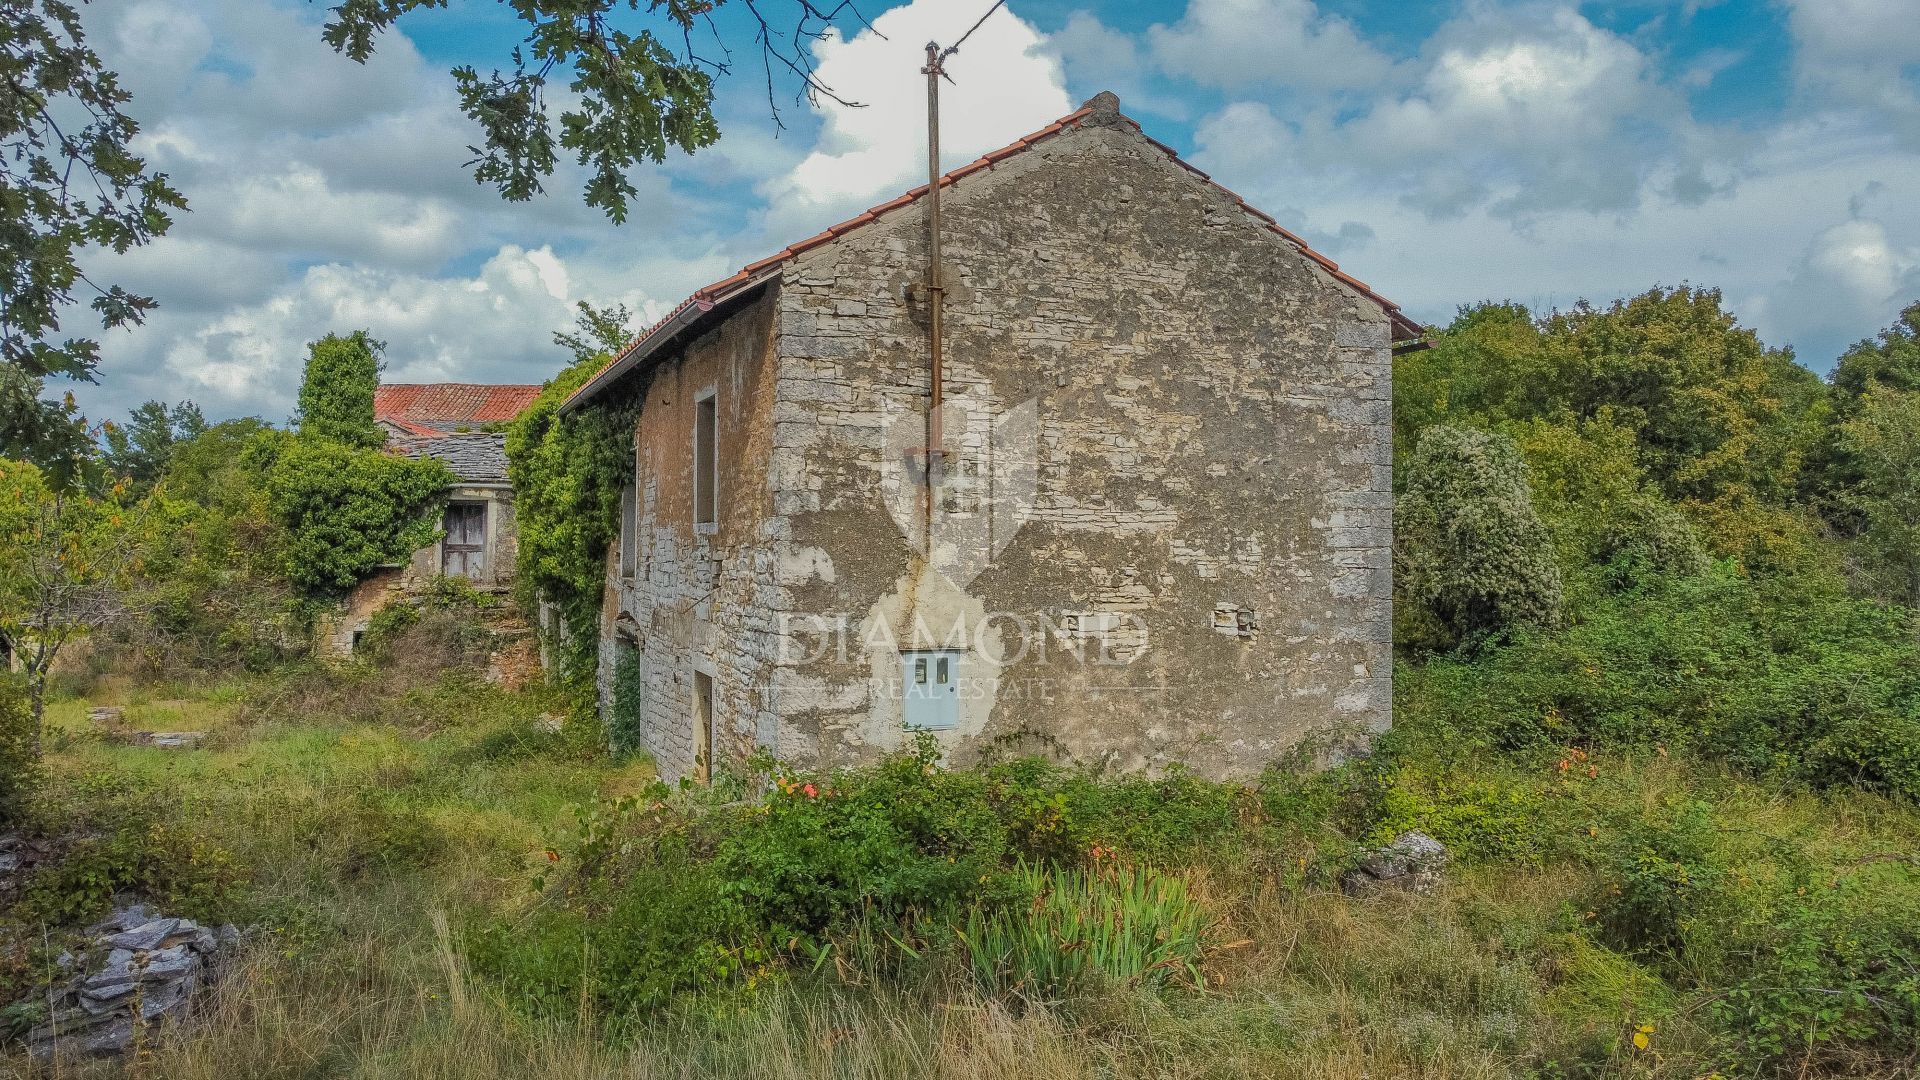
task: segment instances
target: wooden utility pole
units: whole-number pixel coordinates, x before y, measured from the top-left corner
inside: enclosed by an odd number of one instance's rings
[[[925,544],[931,553],[938,471],[944,456],[942,422],[944,368],[943,350],[944,285],[943,281],[940,197],[939,79],[943,76],[941,52],[937,43],[929,42],[926,47],[927,61],[923,71],[927,78],[929,256],[926,285],[930,308],[930,392],[926,422],[925,471]]]

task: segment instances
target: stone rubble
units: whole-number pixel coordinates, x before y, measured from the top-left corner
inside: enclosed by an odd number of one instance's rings
[[[141,731],[132,733],[130,739],[134,744],[173,749],[190,748],[197,746],[206,738],[207,733],[202,731],[152,732]]]
[[[1447,849],[1437,840],[1423,832],[1410,831],[1398,835],[1388,844],[1367,854],[1355,868],[1342,877],[1342,888],[1348,895],[1364,897],[1395,890],[1424,894],[1433,890],[1442,881],[1442,872],[1450,857]]]
[[[187,1014],[195,998],[215,980],[221,961],[241,939],[238,929],[230,925],[213,930],[188,919],[164,917],[146,905],[133,904],[87,930],[91,943],[78,955],[64,953],[57,963],[74,974],[47,991],[45,1020],[26,1035],[29,1054],[44,1062],[59,1052],[63,1056],[112,1056],[128,1052],[139,1033],[164,1020],[179,1020]]]

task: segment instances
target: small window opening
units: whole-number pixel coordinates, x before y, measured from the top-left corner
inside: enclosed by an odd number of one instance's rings
[[[695,523],[699,525],[713,525],[717,520],[718,453],[717,448],[717,397],[711,393],[695,402],[695,468],[694,497]]]
[[[623,489],[621,498],[620,555],[620,572],[623,577],[630,578],[635,574],[637,559],[637,491],[635,486],[629,485]]]

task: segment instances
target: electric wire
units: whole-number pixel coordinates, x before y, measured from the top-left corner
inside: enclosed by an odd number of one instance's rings
[[[957,52],[962,44],[989,18],[1005,4],[1006,0],[997,0],[977,22],[952,45],[948,47],[939,54],[939,58],[943,60]]]

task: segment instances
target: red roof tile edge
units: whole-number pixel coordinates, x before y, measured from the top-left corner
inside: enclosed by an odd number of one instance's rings
[[[593,389],[604,372],[671,324],[695,303],[711,303],[749,281],[758,284],[757,276],[877,219],[881,215],[919,201],[929,189],[924,183],[895,198],[744,267],[740,272],[695,291],[666,315],[630,340],[601,371],[570,395],[563,408]],[[1339,270],[1338,264],[1310,247],[1305,241],[1180,157],[1175,149],[1145,134],[1139,122],[1123,115],[1119,118],[1175,163],[1219,191],[1338,280],[1383,308],[1392,320],[1395,340],[1412,340],[1424,334],[1424,328],[1403,314],[1398,305],[1372,290],[1367,284]],[[939,182],[944,189],[965,176],[988,168],[1078,124],[1095,110],[1091,103],[1037,131],[942,175]]]
[[[376,419],[389,422],[489,422],[509,420],[520,413],[541,392],[541,386],[529,384],[489,384],[445,382],[441,383],[382,383],[376,387],[374,404]]]

